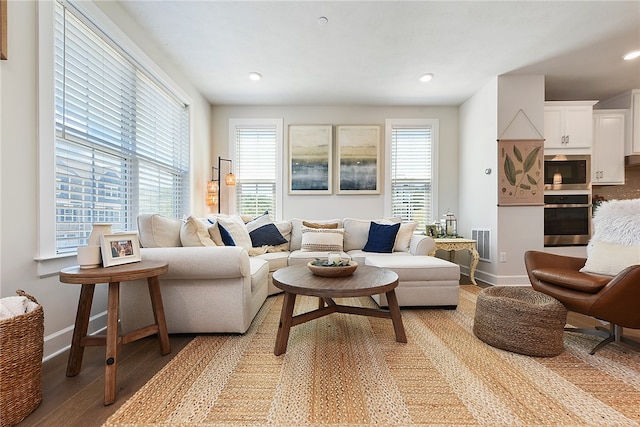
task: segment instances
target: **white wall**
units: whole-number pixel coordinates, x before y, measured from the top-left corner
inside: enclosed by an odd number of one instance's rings
[[[471,228],[489,229],[491,233],[491,260],[496,260],[498,226],[497,219],[497,144],[496,140],[497,130],[497,78],[494,78],[472,97],[460,106],[460,159],[459,214],[459,232],[466,237],[471,238]],[[497,276],[497,263],[480,261],[476,273],[476,278],[494,284]],[[456,255],[457,261],[464,265],[468,265],[468,256],[461,252]],[[489,175],[484,171],[491,169]]]
[[[544,76],[500,76],[490,82],[460,107],[460,190],[459,202],[464,234],[470,234],[470,227],[491,229],[491,262],[480,261],[476,277],[491,284],[510,285],[529,284],[523,260],[526,249],[543,249],[543,206],[519,206],[497,207],[498,178],[497,139],[541,139],[544,126]],[[501,251],[507,254],[507,262],[498,262]],[[491,168],[491,174],[485,174],[486,168]],[[519,114],[521,109],[526,115]]]
[[[403,107],[349,106],[212,106],[213,135],[212,164],[218,155],[229,158],[228,124],[229,118],[284,118],[284,149],[283,166],[287,167],[288,124],[377,125],[381,125],[381,138],[384,138],[384,129],[385,119],[434,118],[439,120],[439,164],[443,166],[438,171],[439,194],[437,215],[441,216],[449,208],[453,211],[457,211],[458,171],[457,163],[458,151],[458,107]],[[375,218],[384,215],[384,195],[382,191],[380,195],[321,195],[317,196],[295,195],[288,195],[285,190],[282,218],[292,218],[297,217],[311,219],[341,218],[347,216],[363,218]],[[228,212],[227,197],[222,197],[221,212]],[[286,183],[288,176],[286,170],[282,172]],[[204,191],[201,197],[205,197]]]
[[[0,112],[0,221],[0,297],[15,295],[15,289],[22,289],[35,296],[43,306],[45,316],[45,358],[62,350],[70,344],[80,286],[60,284],[55,271],[43,274],[42,263],[36,262],[37,246],[38,178],[37,163],[37,45],[36,41],[37,27],[36,1],[9,1],[8,6],[9,23],[8,28],[9,60],[0,62]],[[192,100],[192,133],[194,145],[192,151],[192,192],[202,193],[207,180],[210,154],[210,105],[205,101],[167,58],[128,17],[116,2],[102,2],[98,5],[108,15],[176,82]],[[106,294],[103,284],[97,287],[92,314],[97,317],[92,321],[91,330],[95,331],[105,324]],[[192,196],[194,211],[205,212],[204,199]],[[75,264],[75,256],[58,261],[60,266]]]
[[[544,127],[544,76],[499,76],[498,81],[498,136],[507,139],[543,139]],[[528,250],[543,250],[544,240],[544,206],[531,206],[498,207],[497,221],[499,225],[498,238],[498,252],[503,252],[507,254],[507,262],[498,264],[498,284],[510,285],[529,284],[524,263],[524,253]]]

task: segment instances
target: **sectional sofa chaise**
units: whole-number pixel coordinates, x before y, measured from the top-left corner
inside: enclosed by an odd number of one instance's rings
[[[370,220],[350,218],[327,220],[297,220],[272,222],[267,213],[257,218],[221,215],[203,219],[190,217],[183,221],[152,214],[138,216],[138,232],[143,259],[167,261],[170,270],[159,278],[169,333],[244,333],[268,296],[280,292],[271,282],[271,274],[278,269],[291,265],[304,264],[316,258],[326,258],[329,252],[336,252],[359,263],[389,268],[399,273],[399,285],[396,291],[400,306],[440,306],[455,308],[458,303],[460,270],[457,264],[427,255],[436,246],[432,238],[414,233],[416,223],[398,223],[391,220]],[[128,331],[153,322],[147,287],[144,281],[124,282],[121,288],[121,323],[123,330]],[[374,298],[379,305],[387,306],[383,295]]]

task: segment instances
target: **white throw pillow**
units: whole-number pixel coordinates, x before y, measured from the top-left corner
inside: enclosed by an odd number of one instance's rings
[[[182,225],[180,232],[180,239],[183,247],[204,246],[216,246],[216,243],[211,238],[204,222],[190,215]]]
[[[402,223],[398,232],[393,250],[399,252],[409,252],[411,239],[417,226],[417,222],[413,221],[409,221],[411,222]]]
[[[640,264],[640,246],[626,246],[597,240],[592,242],[591,249],[584,267],[579,271],[583,272],[614,276],[624,269],[632,265]]]
[[[303,226],[301,230],[302,234],[301,249],[304,251],[314,251],[318,252],[327,251],[327,252],[331,251],[342,252],[343,248],[344,229],[316,229]]]
[[[217,246],[224,246],[224,243],[221,236],[217,221],[217,217],[215,220],[211,219],[208,219],[209,222],[208,227],[208,232],[211,238]]]
[[[344,251],[357,250],[362,250],[368,241],[369,231],[371,222],[370,220],[366,220],[350,218],[346,218],[343,220],[344,234]]]
[[[180,233],[182,220],[169,218],[158,214],[142,214],[137,217],[139,240],[141,247],[149,248],[168,247],[181,247]]]
[[[226,217],[223,216],[217,217],[218,224],[221,224],[234,240],[236,246],[242,247],[248,250],[252,248],[252,242],[244,222],[242,220],[238,215],[234,215]]]

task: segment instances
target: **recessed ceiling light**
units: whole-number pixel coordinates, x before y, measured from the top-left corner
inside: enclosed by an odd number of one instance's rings
[[[432,80],[433,76],[434,76],[433,73],[426,73],[420,77],[420,81],[423,82],[427,82],[431,80]]]
[[[625,60],[632,60],[637,58],[640,57],[640,50],[636,50],[628,53],[622,58]]]
[[[320,25],[326,25],[328,22],[328,18],[324,16],[322,16],[318,18],[317,23]]]
[[[249,78],[254,81],[258,81],[262,79],[262,75],[260,73],[256,72],[250,72],[249,74]]]

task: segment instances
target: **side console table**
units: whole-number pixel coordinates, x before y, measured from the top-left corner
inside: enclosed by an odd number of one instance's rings
[[[448,251],[450,255],[450,261],[453,261],[455,251],[466,250],[470,253],[471,257],[469,269],[469,278],[474,285],[477,285],[475,278],[475,272],[479,259],[479,254],[476,247],[476,241],[471,239],[457,238],[434,238],[435,244],[435,248],[429,255],[433,257],[438,249]]]
[[[60,271],[60,281],[64,283],[82,285],[81,290],[72,340],[66,372],[66,376],[77,376],[80,371],[85,346],[106,346],[105,365],[105,385],[104,404],[108,405],[114,403],[116,395],[116,375],[117,360],[121,345],[152,335],[158,334],[161,355],[170,354],[170,345],[160,290],[158,277],[168,271],[168,263],[156,261],[142,261],[134,263],[104,268],[81,269],[77,266],[66,268]],[[155,322],[155,324],[138,329],[121,336],[118,331],[119,288],[121,281],[129,281],[147,278]],[[91,335],[87,336],[90,312],[96,283],[108,283],[107,329],[106,336]]]

